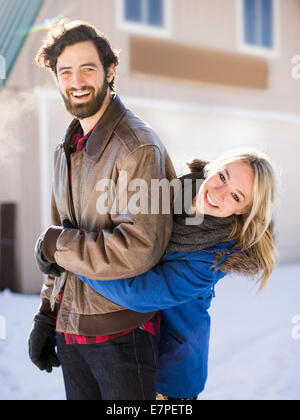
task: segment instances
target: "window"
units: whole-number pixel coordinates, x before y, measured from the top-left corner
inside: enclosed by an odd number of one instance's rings
[[[163,9],[163,0],[125,0],[125,18],[127,21],[134,22],[143,23],[147,25],[153,26],[162,27],[164,22]]]
[[[275,32],[278,30],[277,17],[278,0],[242,0],[242,14],[241,18],[242,22],[242,41],[243,47],[248,48],[249,51],[265,53],[274,53],[277,49],[277,40],[278,34]]]
[[[141,32],[153,35],[164,36],[168,35],[169,23],[169,8],[170,0],[119,0],[120,7],[119,8],[119,18],[121,29],[127,30],[133,32],[141,33]]]

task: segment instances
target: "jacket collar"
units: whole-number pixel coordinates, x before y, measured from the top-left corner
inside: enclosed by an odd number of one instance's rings
[[[85,148],[83,151],[91,160],[97,161],[100,157],[104,151],[116,127],[126,111],[125,107],[118,95],[113,95],[110,103],[106,110],[100,119],[98,123],[90,136]],[[80,123],[78,119],[74,119],[71,123],[67,131],[64,142],[69,143],[71,138],[78,129]]]

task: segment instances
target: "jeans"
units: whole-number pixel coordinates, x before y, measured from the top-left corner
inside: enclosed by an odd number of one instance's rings
[[[158,337],[138,328],[131,332],[112,340],[97,344],[75,344],[67,345],[63,335],[57,334],[57,343],[58,357],[62,366],[67,400],[155,400],[156,388],[156,379],[158,356]]]

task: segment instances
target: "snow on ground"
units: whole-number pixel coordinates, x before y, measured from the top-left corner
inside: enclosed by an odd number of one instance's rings
[[[216,288],[216,297],[211,307],[212,330],[208,380],[206,389],[198,399],[210,399],[285,400],[300,399],[300,339],[294,339],[300,333],[300,322],[293,324],[293,319],[296,315],[300,315],[300,265],[284,265],[277,268],[274,272],[265,291],[258,295],[250,281],[242,278],[226,276]]]
[[[28,351],[27,342],[30,329],[31,329],[33,316],[40,304],[40,298],[37,296],[28,296],[13,294],[7,291],[0,294],[0,314],[6,318],[6,340],[0,339],[0,400],[61,400],[65,398],[63,382],[61,370],[57,369],[50,374],[38,370],[31,362],[28,355]]]
[[[261,294],[257,294],[252,284],[249,280],[235,276],[223,279],[216,288],[216,295],[210,312],[212,317],[212,330],[208,380],[206,390],[199,396],[200,400],[209,399],[284,400],[300,399],[300,339],[296,340],[292,335],[293,328],[300,332],[300,320],[296,325],[291,322],[296,315],[300,315],[300,265],[285,265],[277,268],[270,279],[267,289]],[[0,338],[3,331],[3,316],[6,322],[6,339],[0,339],[0,400],[60,400],[65,398],[61,368],[49,374],[41,372],[30,363],[27,350],[27,338],[31,327],[33,315],[39,305],[39,297],[17,295],[6,291],[0,294]]]

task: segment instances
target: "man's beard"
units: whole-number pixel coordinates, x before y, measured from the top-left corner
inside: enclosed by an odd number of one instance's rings
[[[95,89],[90,86],[84,86],[80,89],[67,89],[66,94],[61,93],[63,99],[67,110],[70,114],[79,119],[83,119],[88,118],[96,114],[101,108],[105,99],[109,85],[108,81],[105,78],[101,87],[97,94],[95,96]],[[72,101],[71,92],[75,92],[79,90],[83,92],[87,90],[91,92],[91,99],[84,103],[76,103]]]

